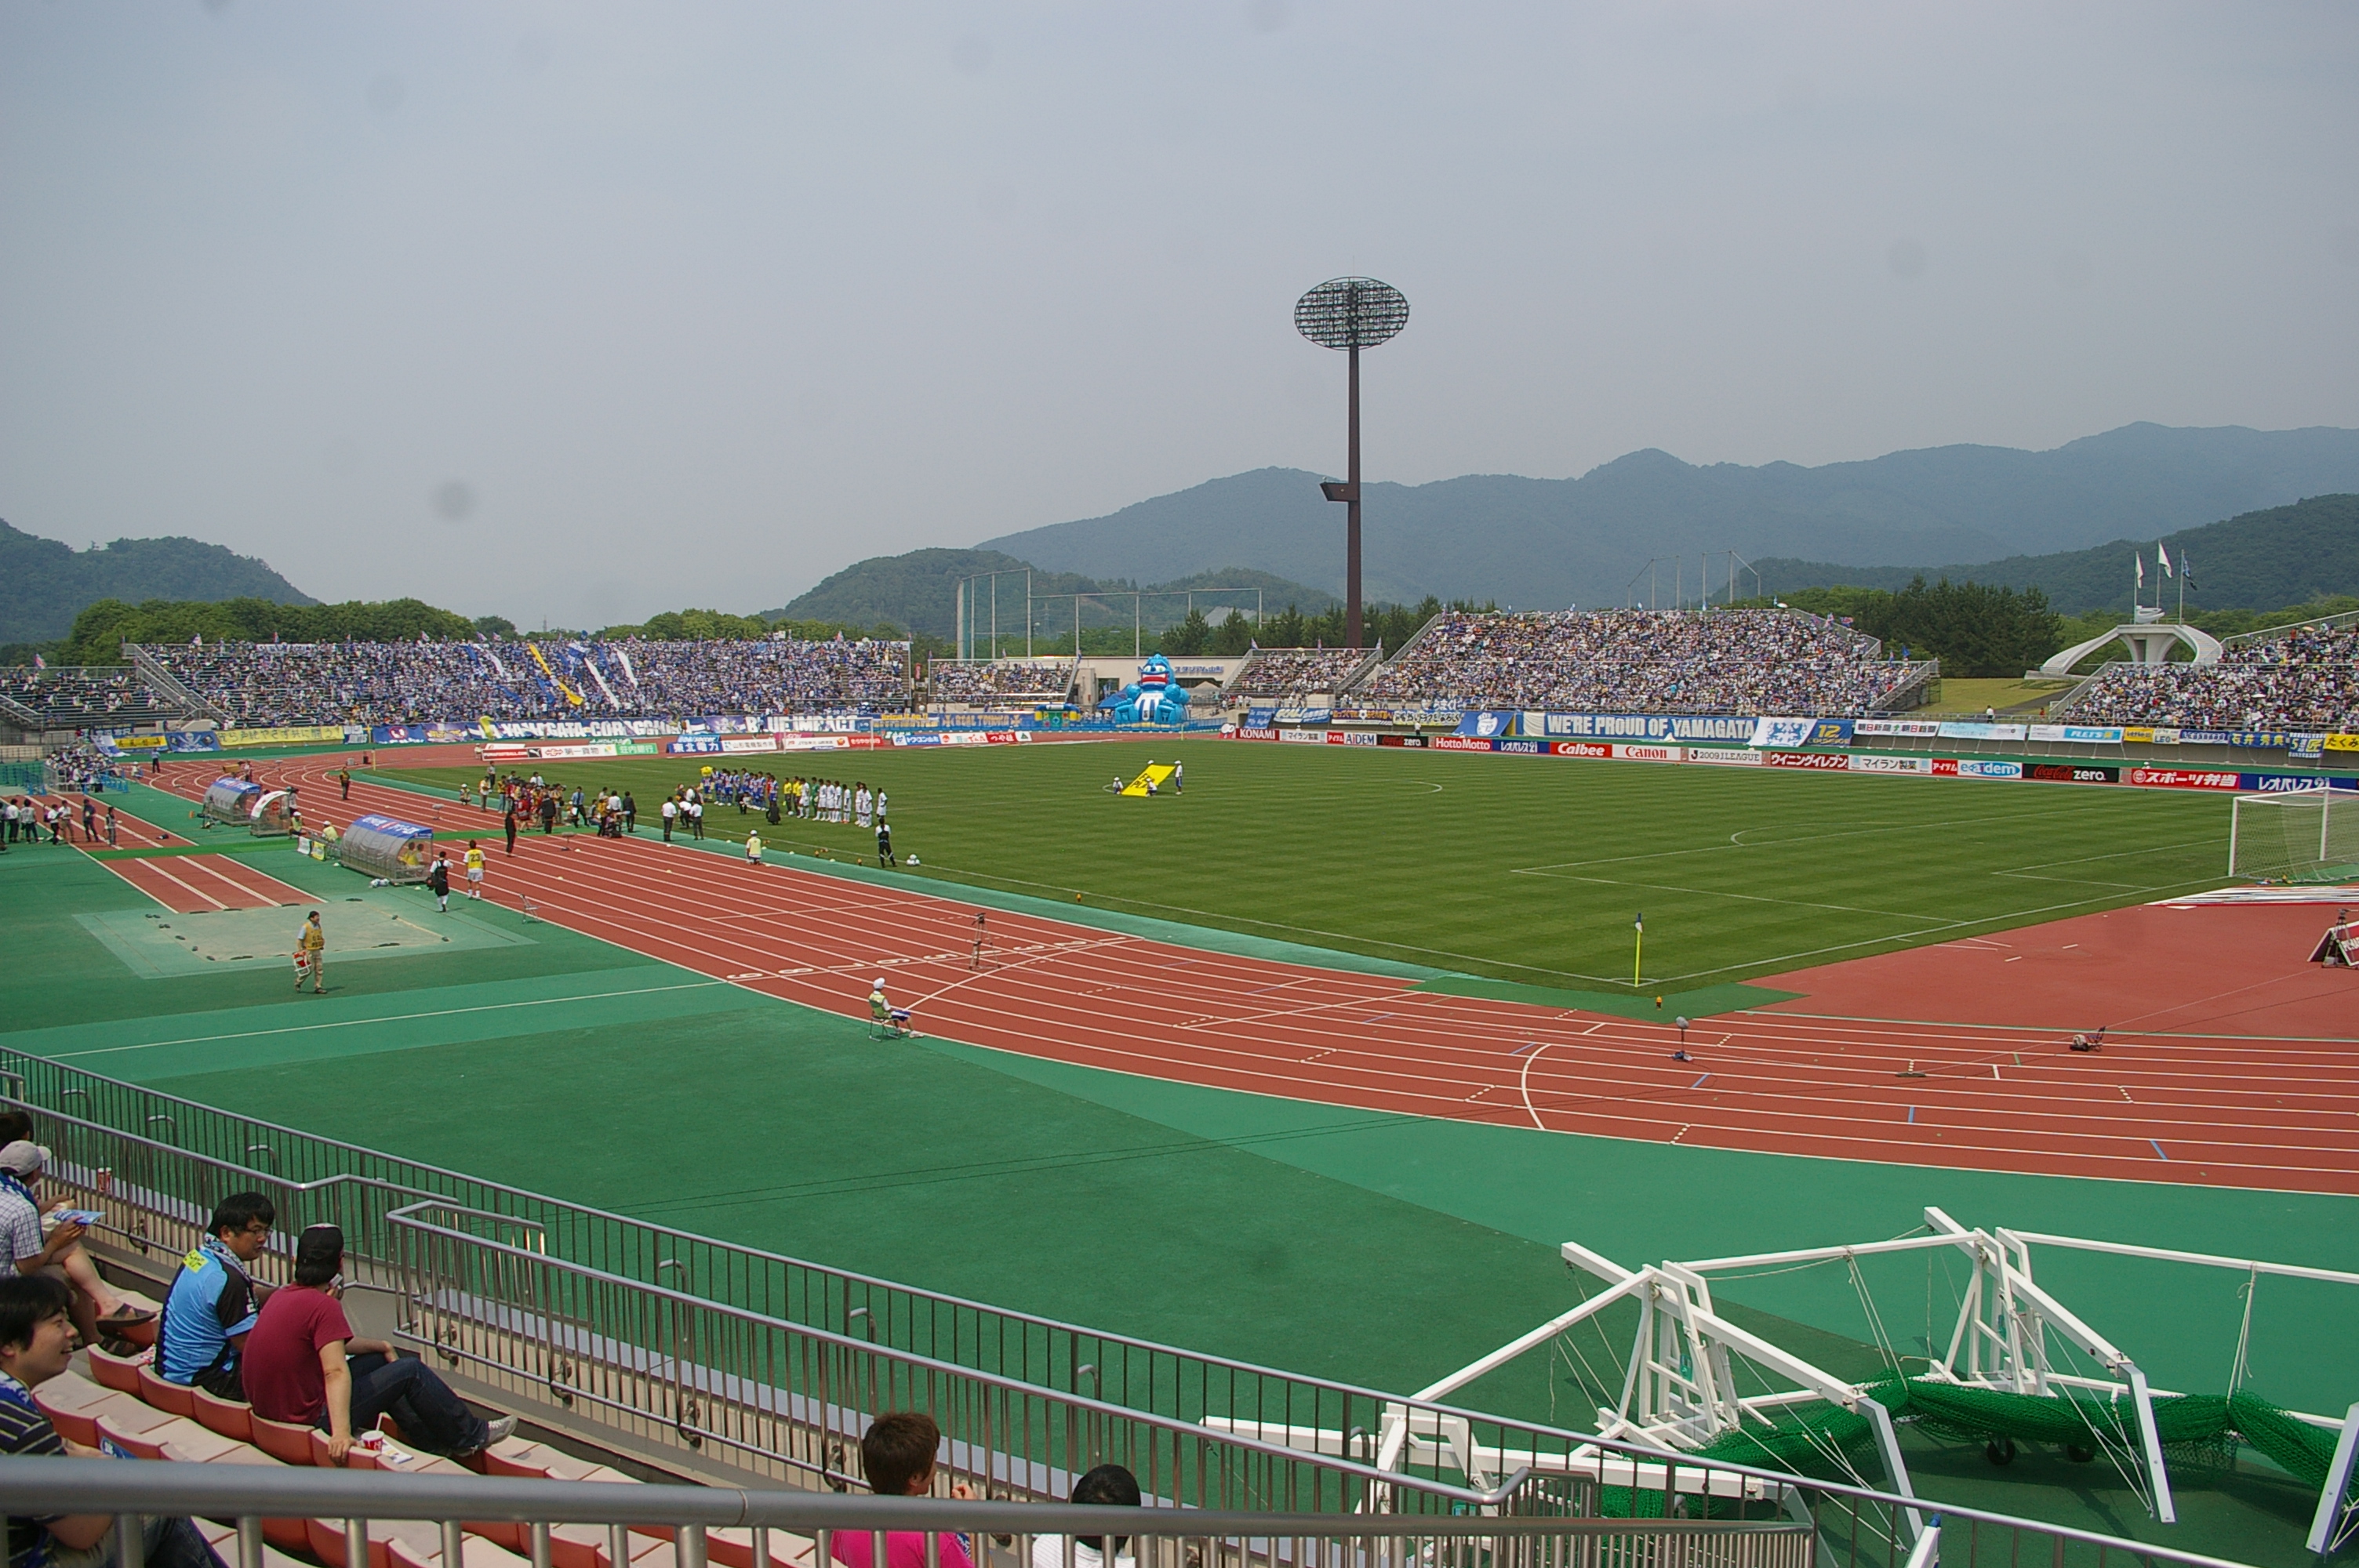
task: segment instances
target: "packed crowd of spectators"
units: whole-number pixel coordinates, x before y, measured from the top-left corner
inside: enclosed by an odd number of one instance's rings
[[[1877,710],[1923,671],[1924,665],[1882,659],[1877,643],[1835,622],[1790,610],[1691,611],[1616,611],[1516,614],[1443,613],[1401,654],[1372,674],[1353,695],[1367,705],[1434,708],[1549,708],[1576,711],[1696,713],[1855,714]]]
[[[989,662],[960,662],[939,660],[930,664],[928,681],[935,702],[987,704],[1012,701],[1062,702],[1071,689],[1075,665],[1073,660],[1004,660]]]
[[[127,668],[0,668],[0,694],[34,711],[48,728],[61,730],[130,726],[180,716]]]
[[[2287,635],[2227,649],[2217,665],[2109,665],[2078,693],[2068,715],[2075,723],[2149,726],[2212,730],[2329,733],[2359,731],[2359,628],[2304,627]]]
[[[230,643],[147,649],[171,676],[243,726],[420,722],[437,719],[517,719],[785,713],[898,708],[908,701],[908,643],[875,641],[723,640],[658,642],[539,643],[538,654],[524,642],[289,643]]]
[[[1234,699],[1295,701],[1314,695],[1332,695],[1369,656],[1364,652],[1342,649],[1257,649],[1225,694]]]

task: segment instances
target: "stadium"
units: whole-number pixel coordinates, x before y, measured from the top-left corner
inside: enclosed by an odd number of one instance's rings
[[[2359,886],[2359,631],[2311,623],[2256,636],[2161,683],[2111,664],[2035,721],[1925,717],[1931,667],[1803,611],[1745,609],[1539,616],[1448,611],[1393,654],[1257,649],[1138,722],[1142,689],[1180,687],[1168,663],[920,660],[897,642],[256,643],[126,649],[136,676],[44,670],[6,696],[27,759],[13,764],[5,1098],[51,1151],[42,1200],[92,1216],[85,1245],[125,1300],[161,1300],[226,1194],[264,1193],[279,1217],[255,1277],[285,1280],[305,1226],[339,1225],[353,1319],[521,1428],[454,1465],[395,1423],[368,1463],[478,1486],[487,1519],[443,1533],[347,1466],[319,1471],[316,1518],[208,1524],[223,1550],[375,1562],[805,1559],[878,1415],[915,1405],[940,1422],[944,1469],[985,1499],[1061,1503],[1082,1470],[1121,1462],[1154,1505],[1203,1511],[1156,1549],[1254,1552],[1236,1510],[1277,1510],[1339,1552],[1701,1552],[1729,1563],[2148,1554],[2289,1563],[2345,1529],[2359,1369],[2345,1326],[2359,1273],[2350,914]],[[312,1466],[321,1441],[158,1375],[152,1323],[107,1340],[39,1397],[59,1429],[151,1456]],[[736,1514],[625,1510],[564,1483],[641,1479],[814,1495]],[[310,910],[325,935],[286,988]]]

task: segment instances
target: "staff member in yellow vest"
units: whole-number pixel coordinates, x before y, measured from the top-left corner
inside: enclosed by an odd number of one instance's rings
[[[323,965],[325,940],[319,910],[310,912],[299,935],[297,981],[294,989],[299,993],[307,974],[311,979],[315,994],[323,992]]]

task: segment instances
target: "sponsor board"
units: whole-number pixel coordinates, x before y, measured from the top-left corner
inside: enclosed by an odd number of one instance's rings
[[[2166,768],[2135,767],[2126,771],[2125,782],[2141,786],[2203,789],[2234,791],[2239,787],[2240,774],[2236,773]]]
[[[669,755],[699,754],[719,754],[723,750],[723,740],[721,736],[707,734],[689,734],[676,737],[663,743],[662,752]]]
[[[1942,720],[1938,725],[1938,737],[1945,739],[1964,739],[1986,741],[2022,741],[2027,739],[2027,725],[2021,723]]]
[[[1859,719],[1853,722],[1854,736],[1907,737],[1928,739],[1938,737],[1941,731],[1940,721],[1926,719]]]
[[[1459,735],[1447,735],[1429,738],[1429,749],[1467,752],[1492,752],[1495,744],[1488,739],[1480,739]]]
[[[1326,732],[1322,730],[1286,729],[1277,731],[1277,737],[1281,741],[1303,743],[1324,743]]]
[[[475,728],[484,739],[505,741],[635,739],[654,739],[675,733],[680,726],[668,719],[600,720],[493,720],[484,717]]]
[[[1763,763],[1772,767],[1830,771],[1849,771],[1853,758],[1836,753],[1778,751],[1765,751],[1762,754]]]
[[[2359,781],[2314,773],[2286,774],[2245,773],[2239,775],[2239,787],[2243,792],[2266,794],[2292,793],[2328,788],[2345,790],[2359,788]]]
[[[855,738],[848,735],[806,734],[780,736],[778,741],[779,751],[786,752],[803,752],[850,749]]]
[[[1332,730],[1325,732],[1325,743],[1344,745],[1373,746],[1377,744],[1377,737],[1374,731],[1349,731]]]
[[[1932,759],[1921,757],[1873,755],[1853,755],[1846,758],[1850,772],[1891,774],[1929,774],[1932,773]]]
[[[776,752],[779,748],[778,737],[765,734],[755,736],[734,736],[723,738],[722,749],[725,753]]]
[[[2060,782],[2102,784],[2119,783],[2120,768],[2093,764],[2034,763],[2025,766],[2020,777],[2036,782]]]
[[[1422,748],[1428,743],[1423,736],[1386,733],[1377,736],[1377,742],[1380,746],[1411,748]]]
[[[344,741],[344,728],[341,725],[330,726],[290,726],[230,730],[218,732],[219,745],[229,748],[340,741]]]
[[[1557,756],[1598,759],[1609,759],[1614,756],[1615,749],[1611,743],[1590,741],[1549,741],[1548,748],[1549,754]]]
[[[151,734],[144,735],[129,734],[114,737],[113,744],[123,751],[166,749],[168,738],[162,734]]]
[[[1536,739],[1504,739],[1494,742],[1494,749],[1498,752],[1532,755],[1542,754],[1548,742]]]
[[[1848,719],[1832,719],[1821,718],[1814,722],[1807,743],[1813,746],[1837,746],[1851,744],[1854,734],[1854,720]]]
[[[1549,712],[1525,714],[1526,734],[1577,740],[1748,742],[1756,721],[1750,716],[1647,715]]]
[[[1259,725],[1241,726],[1236,731],[1236,739],[1249,741],[1274,741],[1282,738],[1280,732],[1273,727]]]
[[[1332,710],[1325,708],[1281,708],[1277,710],[1276,720],[1280,725],[1324,726],[1332,719]]]
[[[2286,750],[2291,747],[2296,739],[2293,734],[2286,732],[2229,732],[2227,743],[2232,747],[2252,750]]]
[[[1794,717],[1767,717],[1756,719],[1750,737],[1750,746],[1759,749],[1790,749],[1801,747],[1808,742],[1815,722],[1812,719]]]
[[[2024,765],[2020,762],[1989,759],[1960,759],[1950,762],[1951,771],[1958,776],[1992,779],[2021,779],[2024,775]]]
[[[1692,745],[1685,748],[1685,762],[1721,765],[1761,766],[1765,760],[1764,754],[1757,750]]]
[[[1513,711],[1484,710],[1464,714],[1458,724],[1457,734],[1462,738],[1486,739],[1514,734],[1517,717]]]
[[[2050,742],[2116,744],[2125,741],[2127,732],[2124,728],[2034,723],[2027,726],[2027,738],[2033,741]]]
[[[1612,755],[1618,760],[1663,762],[1677,762],[1682,760],[1683,747],[1664,745],[1615,743],[1612,749]]]

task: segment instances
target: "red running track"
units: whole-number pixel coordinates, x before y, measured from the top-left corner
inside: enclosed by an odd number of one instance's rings
[[[222,910],[267,908],[310,902],[310,895],[226,854],[201,854],[138,859],[113,859],[103,862],[108,869],[177,914],[200,914]]]
[[[481,820],[493,852],[489,896],[512,907],[528,896],[538,917],[756,991],[848,1016],[864,1016],[868,982],[881,973],[928,1034],[982,1046],[1188,1083],[1383,1111],[1725,1149],[1940,1166],[2359,1195],[2359,1066],[2347,1038],[2187,1028],[2177,1016],[2113,1031],[2098,1056],[2067,1051],[2070,1033],[2120,1017],[2088,1018],[2087,996],[2019,995],[2015,1017],[1973,1021],[1979,978],[1931,989],[1923,966],[1984,961],[1972,943],[1896,956],[1920,968],[1880,986],[1864,960],[1780,979],[1810,999],[1711,1019],[1689,1032],[1690,1062],[1672,1061],[1673,1031],[1651,1022],[1428,993],[1401,979],[1222,955],[1030,915],[988,911],[988,960],[972,968],[978,908],[912,885],[888,888],[649,841],[524,836],[513,859],[501,852],[496,818],[453,806],[445,819]],[[2224,992],[2247,979],[2221,939],[2259,911],[2231,907],[2168,915],[2212,928],[2201,975],[2136,974],[2115,981],[2149,999],[2170,984]],[[419,795],[355,783],[349,808],[419,817]],[[2321,987],[2353,979],[2299,968],[2270,985]],[[333,756],[300,759],[306,793],[327,784]]]

